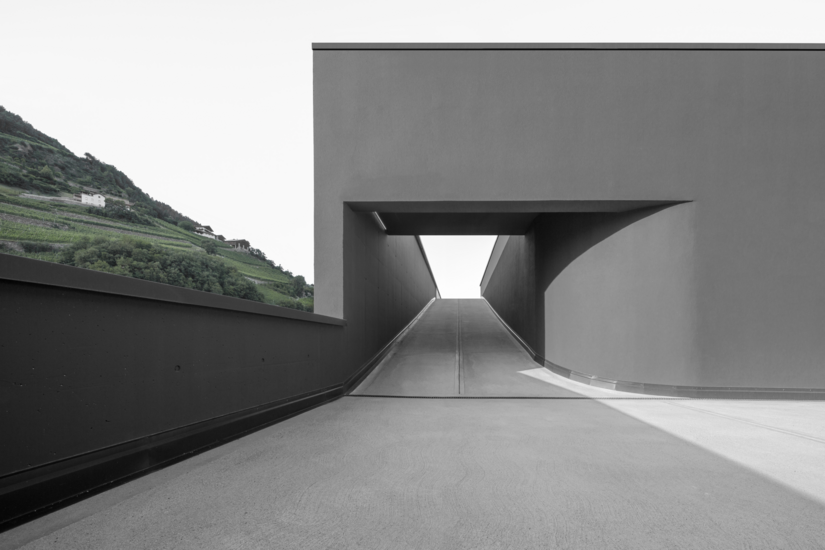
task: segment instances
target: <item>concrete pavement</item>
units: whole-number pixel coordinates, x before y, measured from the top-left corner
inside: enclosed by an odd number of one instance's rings
[[[817,402],[658,400],[576,384],[537,367],[500,326],[489,321],[482,300],[438,300],[358,392],[0,535],[0,548],[580,548],[789,548],[812,549],[825,547],[825,406]]]
[[[469,300],[442,299],[435,301],[371,375],[352,394],[357,395],[420,396],[438,396],[555,397],[577,397],[576,393],[522,374],[521,371],[536,368],[536,364],[494,315],[486,301],[481,299]]]

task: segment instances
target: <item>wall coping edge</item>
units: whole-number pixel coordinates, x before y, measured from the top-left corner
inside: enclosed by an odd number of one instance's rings
[[[241,312],[337,326],[346,326],[346,320],[233,297],[225,296],[149,281],[12,255],[0,253],[0,280],[4,280],[100,293],[193,306]]]

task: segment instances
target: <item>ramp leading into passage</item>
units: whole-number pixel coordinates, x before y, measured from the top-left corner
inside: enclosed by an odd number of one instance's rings
[[[536,364],[495,315],[484,299],[441,299],[434,301],[407,333],[399,340],[381,363],[352,394],[359,395],[410,397],[578,397],[579,395],[558,386],[538,380],[520,372],[537,368]]]

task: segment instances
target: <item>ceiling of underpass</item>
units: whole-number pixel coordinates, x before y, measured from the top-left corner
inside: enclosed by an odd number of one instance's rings
[[[377,212],[386,227],[386,233],[393,235],[521,235],[527,232],[536,216],[545,213],[605,212],[621,212],[684,201],[644,200],[604,201],[423,201],[414,202],[368,201],[348,202],[349,207],[358,212]]]
[[[401,235],[516,235],[526,233],[538,213],[411,213],[379,212],[380,217],[386,226],[388,234]]]

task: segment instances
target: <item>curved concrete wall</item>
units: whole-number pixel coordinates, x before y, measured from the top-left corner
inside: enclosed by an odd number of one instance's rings
[[[342,204],[347,201],[606,201],[639,200],[691,201],[691,206],[660,213],[609,239],[570,265],[570,273],[582,272],[580,281],[562,274],[557,288],[588,295],[586,286],[605,299],[607,322],[620,323],[622,310],[654,307],[639,293],[639,303],[606,295],[608,286],[589,270],[618,269],[615,289],[633,288],[635,273],[618,258],[635,258],[654,273],[658,260],[637,247],[641,228],[657,229],[660,224],[688,224],[690,282],[673,290],[665,280],[656,282],[659,293],[685,310],[686,321],[668,320],[664,326],[682,326],[690,332],[642,353],[624,344],[645,327],[609,334],[608,345],[624,355],[610,359],[577,343],[554,342],[560,356],[575,361],[586,372],[603,369],[626,378],[669,372],[663,379],[715,385],[825,387],[825,337],[825,293],[820,274],[825,268],[825,189],[825,51],[677,49],[661,48],[648,50],[416,50],[315,50],[316,286],[320,312],[341,316],[343,300]],[[555,316],[544,320],[568,336],[600,310],[586,307],[567,320]],[[636,365],[638,359],[657,364],[668,348],[679,356],[673,369],[662,371]],[[551,286],[545,298],[560,311],[573,306]],[[669,227],[664,227],[674,247],[687,247]],[[650,245],[667,248],[672,244],[655,241]]]
[[[539,356],[565,368],[609,379],[676,385],[714,385],[700,378],[698,352],[694,263],[693,258],[693,203],[686,203],[667,207],[648,208],[621,213],[542,214],[526,236],[510,236],[497,262],[488,268],[485,279],[489,279],[483,295],[502,318]]]
[[[551,362],[578,371],[616,380],[640,381],[656,384],[713,386],[718,384],[696,368],[700,361],[697,345],[696,291],[694,269],[693,223],[694,205],[688,203],[665,208],[645,209],[628,213],[543,216],[535,226],[537,277],[536,293],[539,318],[537,352]],[[769,382],[748,377],[751,385],[764,385]]]

